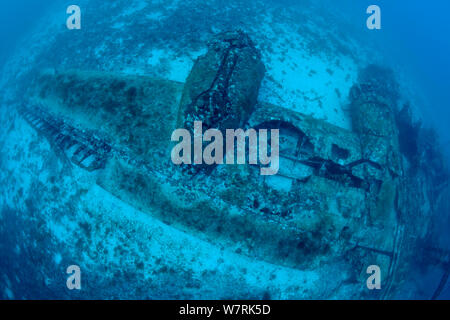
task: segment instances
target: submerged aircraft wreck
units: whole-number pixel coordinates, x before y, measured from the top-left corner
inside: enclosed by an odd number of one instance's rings
[[[264,74],[264,66],[254,45],[245,33],[238,31],[219,34],[210,44],[206,54],[198,58],[185,83],[147,77],[92,71],[45,71],[35,78],[27,93],[29,104],[21,108],[20,112],[30,125],[47,138],[61,157],[95,175],[98,186],[125,202],[177,229],[245,256],[279,266],[301,270],[312,270],[339,263],[348,273],[340,274],[342,283],[354,283],[359,290],[352,293],[356,297],[394,298],[396,287],[403,284],[410,268],[421,251],[434,213],[433,205],[441,196],[431,178],[420,178],[411,174],[405,156],[400,152],[399,131],[396,121],[397,87],[389,73],[372,66],[364,71],[349,93],[353,131],[346,130],[310,116],[257,100],[259,87]],[[193,121],[202,121],[209,128],[276,128],[280,130],[280,157],[279,172],[273,176],[260,176],[258,165],[230,165],[207,168],[189,168],[174,165],[170,160],[171,134],[177,128],[191,128]],[[378,265],[382,271],[382,289],[375,293],[366,289],[366,268],[371,265]],[[445,264],[444,253],[435,258]]]

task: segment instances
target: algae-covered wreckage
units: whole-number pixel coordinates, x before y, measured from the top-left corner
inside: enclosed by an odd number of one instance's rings
[[[124,202],[178,230],[244,256],[273,265],[300,270],[313,270],[339,264],[351,273],[339,275],[342,283],[360,283],[360,289],[354,297],[368,295],[365,285],[366,267],[377,264],[383,272],[382,289],[374,295],[379,298],[394,297],[394,288],[402,283],[427,238],[428,225],[432,222],[433,206],[441,196],[432,174],[424,175],[419,180],[406,164],[409,160],[400,152],[399,127],[396,118],[396,84],[392,74],[370,65],[350,91],[353,132],[294,111],[257,100],[259,87],[264,74],[264,66],[254,45],[247,35],[240,31],[220,34],[212,41],[206,54],[198,58],[185,83],[147,77],[92,71],[44,71],[32,81],[27,94],[28,103],[20,109],[21,115],[39,132],[46,137],[61,157],[95,175],[97,185]],[[276,128],[280,130],[280,161],[278,175],[261,177],[258,166],[244,165],[230,165],[199,169],[174,165],[170,159],[171,135],[174,130],[201,120],[209,128]],[[436,255],[437,263],[445,264],[444,255]]]

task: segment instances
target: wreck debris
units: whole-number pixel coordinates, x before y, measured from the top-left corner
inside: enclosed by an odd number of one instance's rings
[[[363,165],[371,170],[375,172],[381,172],[382,168],[379,164],[369,159],[360,159],[360,145],[352,138],[347,140],[326,136],[327,142],[324,141],[324,136],[318,132],[332,128],[320,128],[323,130],[317,130],[317,124],[309,124],[307,123],[315,120],[304,118],[300,121],[298,120],[299,114],[291,111],[282,109],[268,105],[264,105],[261,109],[257,109],[251,118],[250,123],[257,123],[256,128],[278,128],[282,138],[280,144],[280,157],[285,159],[284,163],[293,161],[296,165],[292,165],[288,173],[280,166],[281,173],[285,172],[286,177],[298,179],[298,171],[293,168],[299,166],[311,168],[308,175],[301,178],[304,179],[312,174],[336,181],[350,187],[360,188],[367,191],[374,190],[378,190],[381,183],[381,178],[379,173],[367,178],[363,175],[358,175],[356,169]],[[269,121],[264,121],[265,117],[273,119]],[[344,142],[346,147],[340,147],[344,145]]]
[[[353,130],[358,134],[361,145],[362,158],[371,160],[378,163],[392,172],[398,175],[400,172],[400,160],[398,152],[398,134],[395,119],[395,109],[398,97],[397,84],[394,79],[391,71],[371,64],[360,72],[359,82],[352,87],[350,92],[351,110],[351,118],[353,126]]]
[[[260,54],[247,34],[240,30],[219,34],[214,40],[209,43],[209,50],[205,55],[198,58],[187,79],[180,104],[179,118],[178,123],[180,128],[193,128],[193,121],[202,121],[206,128],[225,129],[233,129],[241,127],[246,123],[254,109],[262,79],[266,70],[261,60]]]
[[[77,129],[62,120],[50,115],[42,108],[36,105],[26,107],[22,107],[19,111],[27,122],[34,128],[45,135],[51,143],[65,153],[66,157],[81,168],[92,171],[104,168],[111,151],[111,146],[105,141],[96,137],[94,134]]]
[[[206,129],[217,129],[223,132],[227,129],[235,129],[242,128],[249,118],[255,107],[259,89],[265,72],[265,68],[261,60],[261,56],[248,35],[240,30],[227,32],[217,35],[209,44],[207,53],[197,59],[186,81],[180,103],[177,123],[179,128],[183,128],[192,131],[196,121],[201,121]],[[201,167],[206,172],[210,172],[213,167],[209,167],[198,165],[182,165],[183,169],[195,175]]]

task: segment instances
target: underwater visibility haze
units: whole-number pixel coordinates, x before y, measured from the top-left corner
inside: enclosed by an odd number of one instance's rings
[[[450,40],[449,3],[445,1],[215,0],[116,0],[39,1],[0,2],[0,299],[274,299],[450,299],[450,161]]]

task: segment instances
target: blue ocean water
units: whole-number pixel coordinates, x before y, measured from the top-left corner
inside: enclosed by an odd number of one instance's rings
[[[13,4],[2,1],[1,5],[0,18],[2,22],[2,26],[0,35],[2,40],[0,46],[0,59],[2,65],[6,62],[7,58],[14,52],[14,49],[17,44],[17,40],[22,37],[33,28],[34,24],[40,17],[42,13],[45,14],[53,1],[47,1],[43,3],[39,3],[35,1],[26,1],[22,0],[16,2]]]
[[[429,2],[401,0],[397,1],[379,0],[374,1],[328,0],[314,1],[313,11],[318,17],[323,15],[324,20],[320,27],[324,30],[314,30],[319,34],[325,35],[323,41],[327,42],[327,26],[332,26],[355,41],[363,49],[367,44],[371,44],[369,51],[387,66],[404,71],[399,82],[405,79],[413,92],[417,95],[412,103],[424,126],[433,128],[438,134],[439,150],[447,156],[447,164],[450,156],[450,132],[448,128],[450,117],[449,105],[450,99],[450,37],[450,23],[447,18],[450,7],[449,1],[435,1]],[[73,58],[81,58],[74,63],[75,68],[82,68],[84,59],[92,58],[89,64],[90,69],[113,71],[115,66],[108,65],[108,53],[118,58],[113,63],[127,65],[119,70],[128,74],[148,72],[147,67],[157,65],[153,60],[162,65],[160,73],[167,74],[169,79],[182,82],[191,66],[181,59],[168,67],[168,63],[164,59],[164,52],[151,49],[153,57],[141,57],[140,47],[147,48],[147,44],[142,44],[148,36],[153,40],[158,35],[146,35],[146,20],[141,15],[134,19],[133,14],[140,11],[139,6],[128,7],[126,2],[119,2],[115,5],[107,4],[100,5],[100,1],[81,1],[80,6],[87,19],[83,21],[82,34],[84,46]],[[29,36],[44,17],[60,17],[58,33],[65,28],[66,9],[71,3],[59,0],[38,2],[26,0],[19,0],[12,3],[1,2],[0,7],[0,66],[5,68],[20,55],[28,55],[21,41]],[[17,247],[14,239],[5,237],[3,232],[1,246],[12,249],[2,251],[1,273],[7,274],[8,278],[0,278],[3,283],[0,287],[0,297],[5,298],[68,298],[67,292],[52,292],[52,283],[65,279],[65,273],[44,280],[45,285],[33,283],[33,277],[41,279],[39,267],[25,275],[25,271],[19,270],[12,257]],[[397,297],[402,298],[405,292],[414,291],[414,298],[431,298],[442,276],[442,266],[417,266],[417,269],[409,270],[411,281],[400,288]],[[30,245],[22,247],[22,257],[25,265],[29,266],[31,260],[36,264],[49,265],[56,261],[69,262],[71,258],[52,253],[48,256],[39,256],[33,251],[31,242],[49,250],[63,250],[48,239],[33,239],[33,226],[24,227],[25,232],[30,232]],[[37,66],[51,67],[64,69],[71,65],[55,52],[47,52],[45,48],[55,49],[61,44],[71,40],[63,35],[55,40],[42,39],[42,43],[36,43],[38,52],[30,52],[30,56],[37,53],[38,58],[32,62]],[[450,245],[450,225],[448,205],[435,209],[437,213],[433,221],[433,243],[449,251]],[[203,288],[203,284],[196,284],[184,294],[176,295],[177,290],[183,290],[176,285],[176,277],[170,279],[165,273],[153,290],[161,294],[155,298],[198,298],[194,290]],[[19,197],[2,201],[2,228],[21,228],[13,209],[24,210],[21,206],[6,209],[6,203],[19,203]],[[382,30],[368,30],[366,26],[366,8],[375,3],[381,8],[382,18]],[[291,89],[295,75],[290,76],[290,71],[278,70],[283,63],[275,63],[271,75],[281,82],[281,87],[276,93],[281,96],[284,92],[283,86]],[[302,5],[308,5],[310,1],[281,0],[264,0],[268,7],[302,10]],[[98,49],[95,42],[87,43],[87,39],[102,39],[131,21],[136,23],[117,39],[107,39]],[[122,292],[114,292],[108,297],[99,289],[87,298],[121,298],[128,296]],[[123,18],[125,22],[121,22],[120,18],[110,23],[104,14],[102,23],[95,20],[97,6],[103,14],[111,12],[111,16]],[[331,77],[326,74],[317,80],[312,80],[311,87],[315,88],[317,82],[321,85],[332,78],[342,77],[337,70]],[[188,24],[194,36],[203,39],[202,29],[207,22],[198,21],[200,27],[194,28],[192,22]],[[317,69],[322,68],[321,63],[309,57],[298,58],[297,64],[310,63]],[[442,299],[450,299],[450,287],[447,283],[438,297]],[[153,298],[152,294],[134,288],[132,297],[137,297],[141,292],[143,298]],[[95,233],[95,227],[86,223],[80,228],[90,235]],[[133,70],[133,63],[123,61],[135,61],[139,58],[144,59],[148,65],[140,65]],[[132,282],[138,281],[130,270],[124,270],[122,276],[126,277]],[[3,153],[0,164],[15,172],[6,163],[11,159]],[[9,80],[4,86],[3,90],[13,92],[14,81]],[[247,298],[241,289],[235,296],[222,296],[222,298]],[[272,93],[270,83],[263,87],[264,98]],[[342,120],[331,116],[327,119],[339,126]],[[255,33],[265,34],[265,29],[255,25]],[[65,62],[62,66],[51,66],[52,60]],[[103,281],[100,275],[90,277],[89,281]],[[64,232],[55,227],[50,230],[55,234],[63,234]],[[77,46],[60,49],[72,52],[78,50]],[[168,284],[174,286],[166,292],[160,288]],[[91,33],[89,26],[94,26],[98,22],[97,31]],[[330,20],[329,13],[336,14],[340,19]],[[322,96],[323,87],[318,87],[316,96]],[[194,59],[204,48],[200,48],[192,55]],[[104,23],[104,34],[100,37],[98,33]],[[275,50],[273,61],[281,54]],[[238,1],[232,10],[246,1]],[[288,103],[295,99],[279,98]],[[336,101],[324,94],[326,101]],[[226,294],[231,295],[233,291],[227,287]],[[20,72],[16,67],[7,72]],[[354,298],[350,291],[346,298],[350,299]],[[330,114],[333,107],[322,112]],[[151,14],[147,14],[148,19],[156,19]],[[19,185],[25,182],[19,179],[15,182]],[[12,101],[1,103],[3,108]],[[19,236],[20,231],[16,230],[12,234]],[[225,25],[230,17],[223,18]],[[282,293],[276,298],[284,298]],[[79,294],[76,298],[86,298]],[[178,19],[187,19],[183,15]],[[32,69],[34,65],[25,65]],[[22,284],[22,289],[15,281]],[[344,84],[342,90],[348,89]],[[211,294],[214,298],[220,295]],[[214,279],[212,274],[208,280]],[[161,13],[155,11],[155,16]],[[138,39],[135,44],[132,39]],[[325,294],[317,297],[327,297]],[[82,248],[83,244],[76,244]],[[206,260],[211,264],[215,262]],[[125,251],[130,249],[120,248]],[[177,34],[174,38],[181,36]]]

